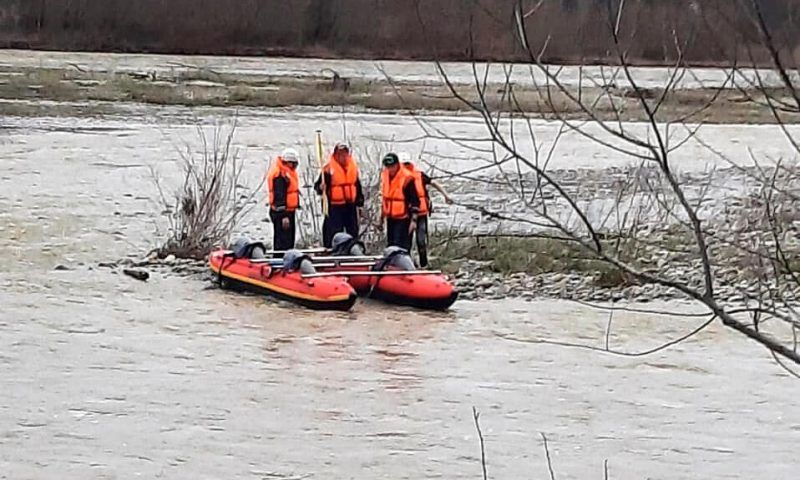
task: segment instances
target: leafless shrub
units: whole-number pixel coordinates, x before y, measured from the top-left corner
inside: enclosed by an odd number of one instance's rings
[[[159,256],[175,255],[180,258],[202,259],[216,246],[227,244],[230,235],[234,232],[240,219],[253,204],[253,199],[260,188],[250,189],[242,184],[243,163],[239,156],[239,151],[233,144],[236,128],[236,121],[229,125],[217,125],[210,133],[199,125],[196,131],[201,144],[201,150],[195,150],[187,144],[184,148],[179,149],[182,178],[181,184],[171,192],[166,191],[161,178],[155,168],[151,168],[152,177],[159,194],[159,201],[168,225],[167,237],[156,251]]]
[[[798,250],[789,248],[787,236],[796,238],[796,227],[787,222],[794,217],[797,167],[778,164],[773,170],[757,167],[746,173],[757,182],[744,194],[752,196],[745,206],[740,196],[718,195],[720,172],[712,169],[694,177],[678,170],[672,160],[674,152],[688,142],[697,141],[703,123],[688,124],[686,118],[697,118],[719,99],[715,93],[691,112],[667,113],[661,110],[684,76],[689,74],[684,55],[689,39],[673,34],[670,57],[675,59],[662,89],[641,88],[632,74],[627,50],[638,31],[628,11],[629,1],[608,2],[605,23],[618,67],[609,69],[601,84],[612,85],[623,79],[628,86],[625,95],[615,95],[612,88],[605,89],[595,80],[581,78],[577,90],[563,80],[563,69],[543,63],[551,38],[542,39],[528,32],[538,8],[526,8],[523,1],[514,2],[514,31],[527,58],[530,79],[543,100],[544,114],[559,126],[555,136],[548,140],[541,128],[548,128],[520,106],[511,77],[513,66],[507,66],[504,85],[490,85],[485,67],[473,66],[473,93],[468,97],[450,81],[441,63],[436,65],[452,96],[483,119],[486,139],[457,138],[422,120],[418,121],[428,137],[447,140],[484,158],[486,163],[468,171],[443,173],[507,192],[511,198],[498,205],[477,204],[466,205],[489,218],[572,241],[586,256],[607,265],[627,279],[663,286],[704,307],[708,317],[683,339],[692,336],[716,320],[766,347],[774,356],[800,364],[795,331],[800,324],[797,308],[800,293],[796,257]],[[604,192],[587,191],[583,183],[551,168],[552,155],[567,134],[582,136],[613,155],[631,160],[632,166]],[[773,105],[777,124],[784,126],[783,110],[800,106],[800,93],[786,72],[781,75],[791,96],[765,100]],[[750,229],[747,237],[733,235],[730,227],[740,215],[754,216],[746,221]],[[746,262],[752,277],[747,279],[730,264],[731,259]],[[626,123],[630,108],[637,108],[645,124]],[[487,100],[488,92],[501,91],[505,109]],[[775,70],[786,70],[775,47]],[[753,15],[758,28],[767,29],[755,7]],[[735,65],[722,89],[730,86],[737,69]],[[793,147],[798,148],[788,128],[782,127]],[[586,346],[592,349],[611,352],[608,348]],[[763,37],[768,48],[769,33]],[[529,339],[536,344],[547,340]]]
[[[381,168],[381,162],[383,155],[391,150],[391,145],[374,142],[365,145],[355,150],[360,159],[359,164],[363,191],[365,198],[365,204],[361,212],[360,219],[361,239],[371,251],[381,248],[385,245],[384,224],[382,217],[382,205],[380,188]]]
[[[322,208],[320,199],[314,190],[314,183],[320,171],[313,156],[309,155],[308,160],[300,172],[299,176],[301,192],[300,201],[300,207],[296,213],[296,219],[297,239],[296,246],[300,248],[306,248],[315,246],[321,243],[322,235]]]
[[[388,146],[377,142],[367,142],[353,147],[353,152],[359,167],[360,177],[365,198],[365,204],[360,213],[360,238],[371,251],[378,248],[384,244],[384,226],[381,217],[380,177],[381,171],[380,162],[383,155],[389,151]],[[322,236],[322,223],[324,217],[322,213],[320,197],[314,192],[313,186],[320,173],[318,162],[313,154],[309,154],[300,175],[301,189],[301,206],[297,213],[298,246],[307,247],[320,243]],[[313,148],[307,146],[306,151],[312,152]]]

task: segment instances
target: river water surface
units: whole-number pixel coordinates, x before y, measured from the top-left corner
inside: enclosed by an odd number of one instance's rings
[[[548,478],[540,432],[548,436],[557,478],[602,478],[603,459],[608,459],[613,479],[792,479],[800,472],[796,446],[800,438],[800,384],[773,364],[765,351],[718,326],[670,350],[642,358],[622,358],[558,346],[513,342],[500,334],[602,345],[608,314],[561,301],[457,302],[450,313],[430,314],[362,302],[348,314],[315,313],[210,288],[203,280],[156,274],[143,284],[96,264],[148,250],[158,211],[148,167],[161,167],[167,180],[175,176],[175,139],[192,140],[194,113],[208,123],[208,112],[131,107],[127,115],[91,118],[3,118],[6,131],[0,139],[0,427],[0,478],[256,478],[481,478],[480,450],[470,408],[481,410],[489,474],[495,479]],[[237,144],[245,149],[250,181],[263,174],[266,153],[296,142],[321,125],[331,139],[340,127],[337,115],[283,110],[241,114]],[[691,330],[702,320],[627,313],[615,316],[611,344],[632,349],[648,347]],[[779,132],[765,127],[718,126],[705,131],[718,146],[745,159],[745,145],[780,151]],[[348,128],[357,141],[374,135],[414,137],[416,125],[409,117],[365,114],[351,118]],[[575,139],[558,157],[563,164],[610,165],[615,161]],[[477,133],[474,120],[436,117],[447,128]],[[681,161],[689,168],[706,168],[689,149]],[[457,156],[440,143],[440,153]],[[669,305],[689,312],[691,305]],[[770,134],[776,142],[757,142]],[[53,270],[60,263],[71,270]]]
[[[441,81],[441,72],[433,62],[417,61],[385,61],[266,57],[239,57],[92,53],[76,52],[35,52],[24,50],[0,50],[0,68],[29,68],[70,69],[78,67],[91,72],[150,73],[173,75],[185,72],[195,72],[200,69],[219,74],[252,76],[291,77],[330,76],[333,70],[344,77],[378,81],[391,77],[394,81],[409,82],[437,83]],[[660,67],[631,67],[631,76],[641,88],[662,88],[669,84],[679,88],[733,88],[730,69],[712,68],[672,69]],[[547,75],[539,69],[521,64],[494,64],[459,62],[443,62],[441,68],[451,82],[458,84],[474,84],[476,75],[482,82],[484,78],[490,83],[501,84],[509,80],[516,84],[532,86],[548,84]],[[626,86],[630,84],[623,71],[618,68],[598,66],[549,66],[550,70],[562,84],[572,87],[609,85]],[[763,82],[768,85],[781,85],[780,79],[770,70],[755,70],[741,68],[734,78],[737,84],[747,87]]]

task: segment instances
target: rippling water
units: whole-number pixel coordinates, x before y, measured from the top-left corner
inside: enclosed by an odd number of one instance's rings
[[[469,408],[480,408],[492,478],[543,477],[544,463],[538,432],[549,435],[557,471],[566,479],[600,475],[602,460],[608,457],[614,478],[792,478],[797,466],[794,446],[800,433],[797,384],[768,361],[765,352],[729,333],[713,330],[666,353],[638,359],[623,359],[559,347],[514,343],[498,338],[496,332],[600,342],[606,315],[557,302],[479,304],[461,301],[451,313],[434,316],[362,303],[351,314],[319,314],[267,304],[261,299],[205,290],[200,282],[157,277],[144,285],[103,271],[4,273],[0,329],[0,468],[11,478],[155,478],[268,478],[274,476],[328,478],[479,478],[478,446]],[[614,340],[642,347],[691,327],[687,320],[620,317]]]
[[[602,478],[602,461],[608,458],[612,478],[788,478],[798,475],[796,445],[800,438],[799,384],[770,362],[767,352],[724,329],[713,328],[667,352],[641,358],[623,358],[554,346],[513,342],[497,334],[602,344],[607,314],[562,302],[458,302],[452,312],[434,315],[362,302],[349,314],[320,314],[208,288],[201,280],[156,275],[144,284],[95,265],[146,249],[157,213],[147,166],[162,165],[167,177],[177,158],[169,138],[191,137],[191,116],[179,109],[147,110],[146,117],[77,119],[3,119],[13,129],[0,139],[0,452],[0,478],[480,478],[479,447],[471,416],[472,405],[481,411],[491,478],[548,478],[539,432],[548,435],[558,478]],[[239,142],[246,150],[253,179],[262,173],[264,152],[293,142],[320,124],[335,132],[337,117],[309,112],[271,111],[242,115]],[[692,329],[697,319],[621,314],[615,317],[611,344],[641,349]],[[362,137],[395,129],[412,135],[412,121],[397,115],[355,115],[349,129]],[[720,127],[712,137],[722,146],[764,136],[768,127]],[[452,129],[473,130],[473,121],[451,117],[432,119]],[[591,152],[571,143],[561,158],[565,162]],[[53,271],[58,263],[73,270]]]

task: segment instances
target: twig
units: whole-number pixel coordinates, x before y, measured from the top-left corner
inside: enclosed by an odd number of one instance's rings
[[[485,451],[485,444],[484,439],[480,425],[479,420],[480,414],[474,406],[472,408],[474,422],[479,439],[480,445],[481,459],[481,463],[483,480],[488,480],[486,460]]]
[[[608,321],[605,332],[605,348],[606,350],[610,350],[609,346],[610,340],[611,329],[613,318],[614,311],[612,310],[610,311],[609,312]]]
[[[543,447],[545,451],[546,459],[549,475],[550,480],[555,480],[555,475],[553,467],[547,439],[546,435],[542,432],[540,432],[543,442]]]
[[[653,348],[637,352],[631,352],[619,351],[582,344],[543,339],[528,339],[520,338],[510,335],[497,332],[494,334],[499,337],[508,340],[521,343],[540,344],[544,344],[583,349],[588,350],[626,357],[638,357],[647,356],[669,348],[682,342],[701,332],[706,328],[715,320],[716,316],[711,316],[709,319],[688,333],[670,341]]]

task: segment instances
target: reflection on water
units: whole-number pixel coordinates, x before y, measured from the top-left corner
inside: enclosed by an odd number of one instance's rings
[[[69,133],[34,129],[36,120],[25,120],[0,146],[0,472],[0,478],[479,478],[478,447],[470,407],[481,409],[492,478],[547,478],[538,432],[549,435],[558,478],[599,478],[604,458],[610,461],[612,478],[795,478],[797,470],[796,447],[800,434],[799,384],[773,365],[762,349],[718,327],[666,352],[643,358],[621,358],[551,346],[509,342],[497,334],[602,343],[607,314],[560,302],[458,302],[449,314],[428,314],[364,302],[349,313],[316,313],[214,289],[197,280],[155,275],[145,284],[93,265],[146,249],[156,207],[148,200],[149,174],[144,167],[115,168],[173,159],[162,136],[141,120],[128,122],[135,135]],[[697,320],[620,314],[614,321],[613,345],[640,349],[691,329]],[[243,120],[245,143],[264,133],[261,116]],[[296,120],[275,114],[287,126]],[[70,270],[54,271],[58,263]]]

